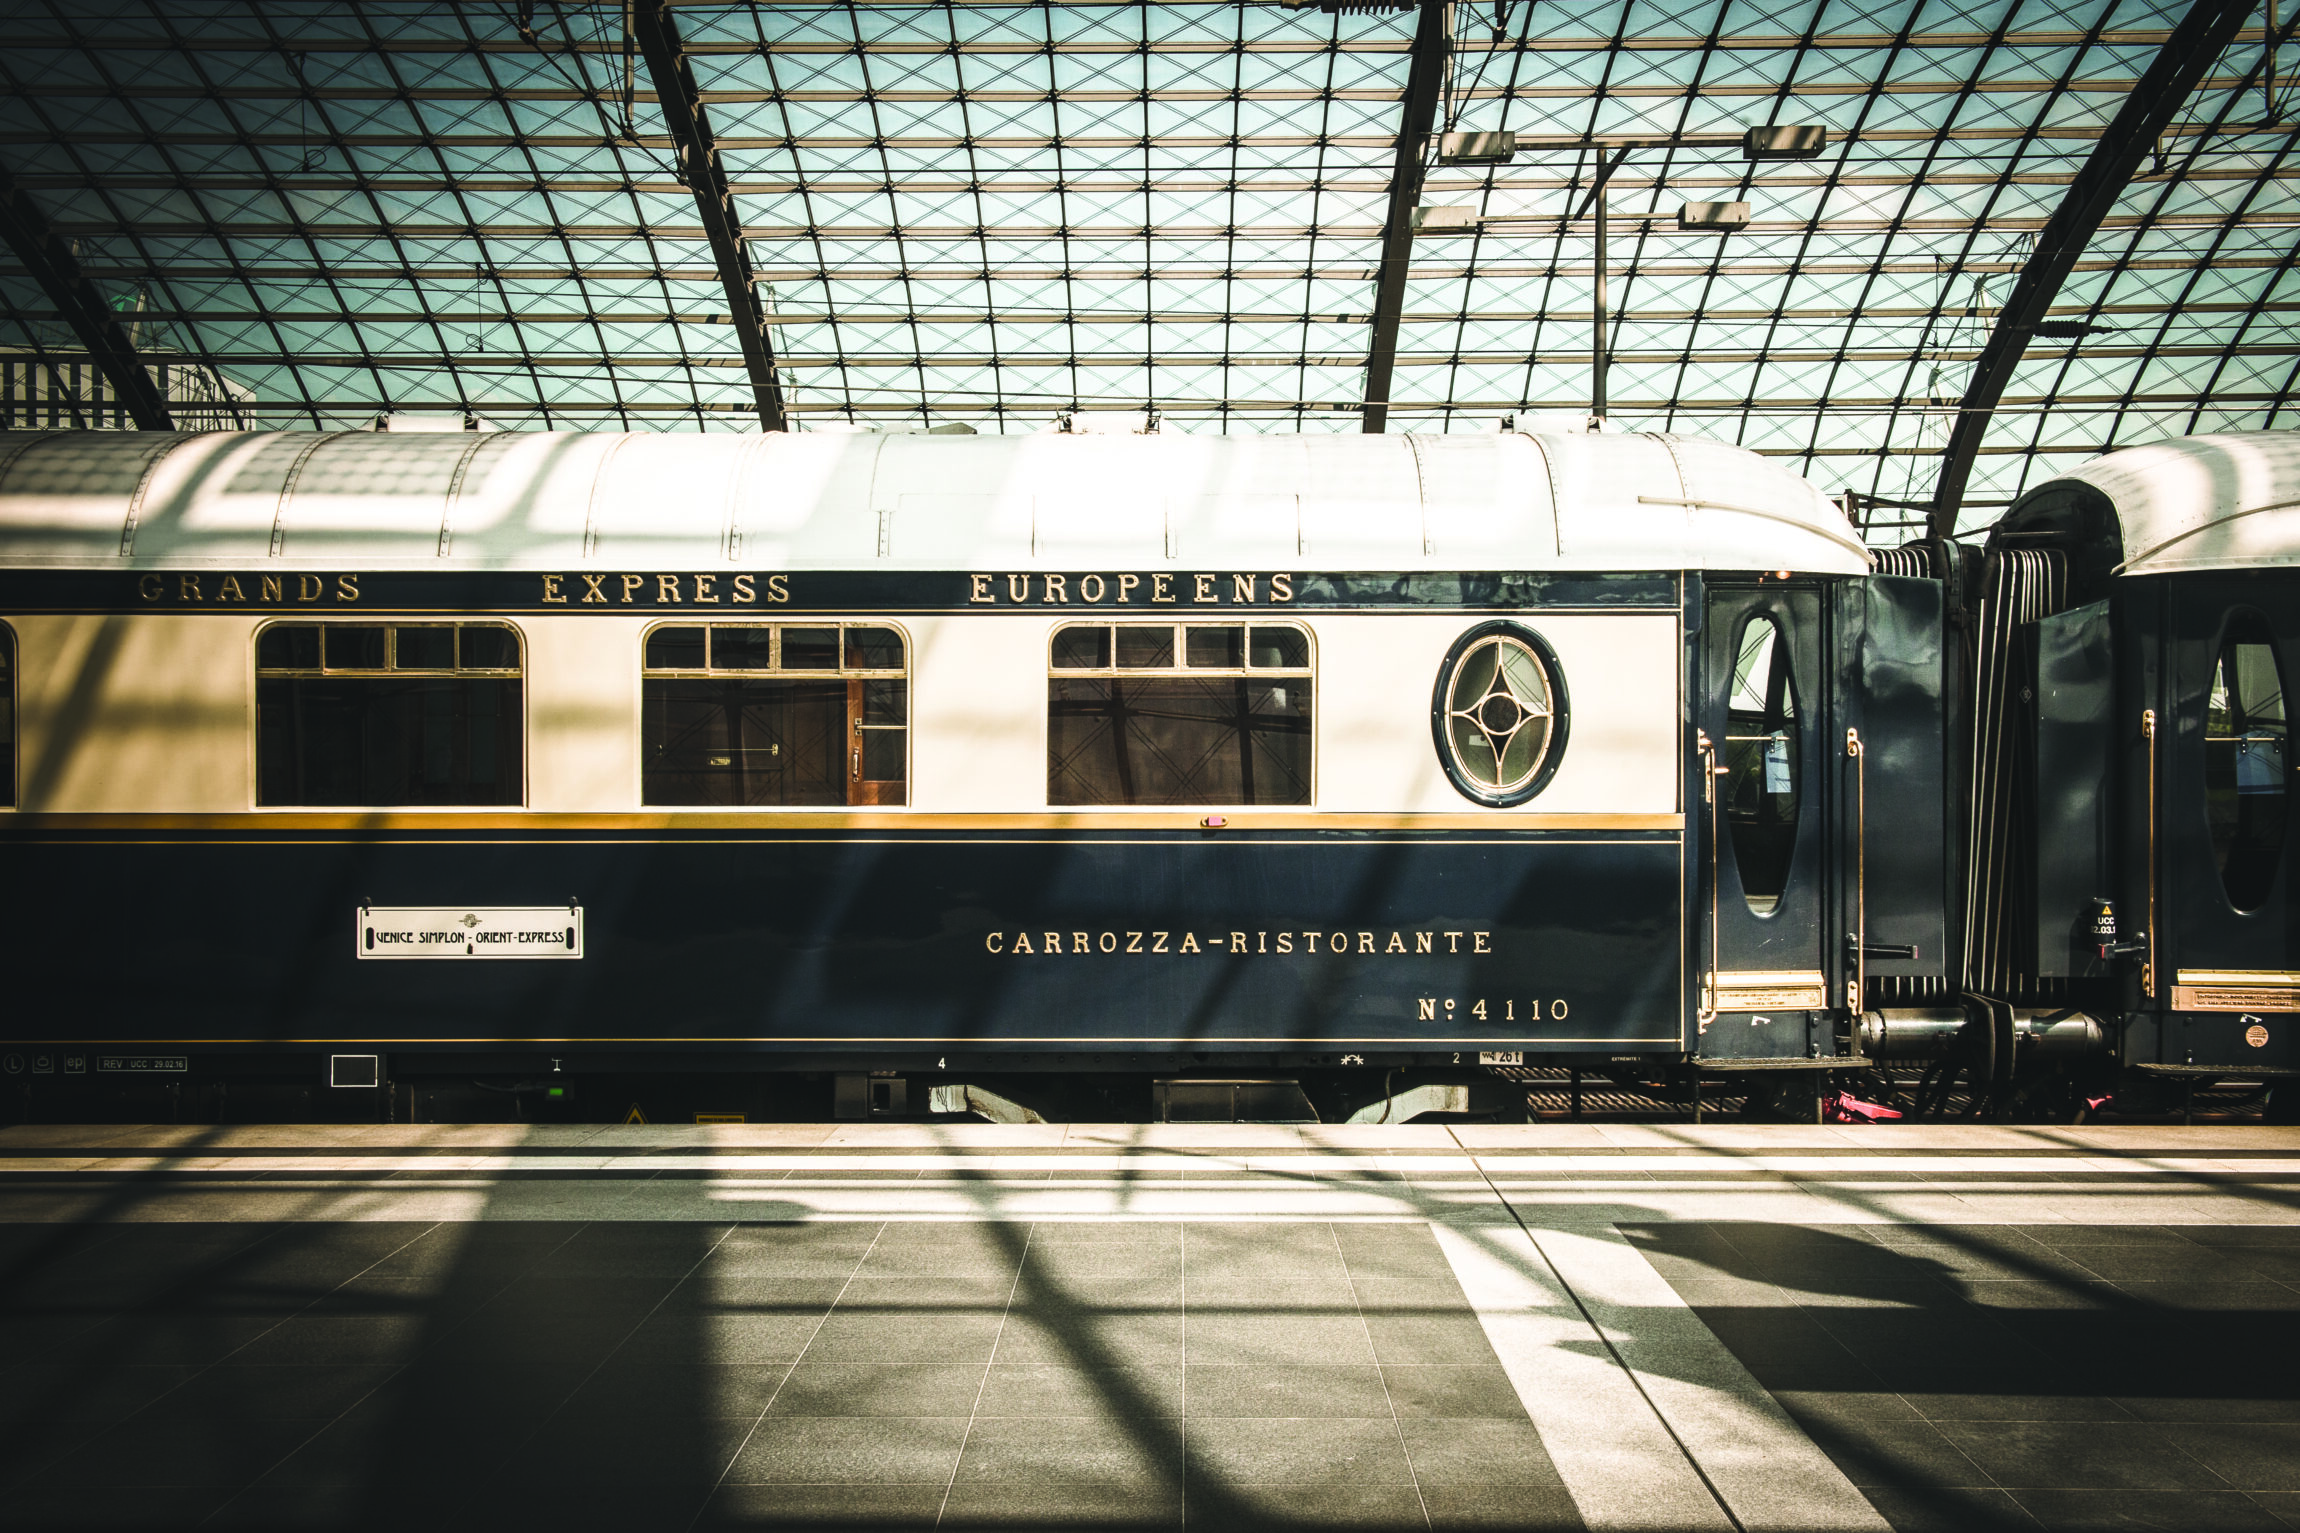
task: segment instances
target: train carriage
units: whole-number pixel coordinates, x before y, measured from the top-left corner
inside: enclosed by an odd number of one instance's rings
[[[1878,575],[1843,515],[1806,482],[1749,452],[1671,436],[671,435],[343,433],[25,435],[0,440],[0,604],[10,712],[4,960],[18,980],[5,1061],[24,1085],[42,1073],[322,1071],[351,1079],[613,1069],[883,1071],[939,1082],[986,1070],[1395,1069],[1528,1059],[1829,1061],[1851,1054],[1864,975],[1944,976],[1951,888],[1942,582]]]

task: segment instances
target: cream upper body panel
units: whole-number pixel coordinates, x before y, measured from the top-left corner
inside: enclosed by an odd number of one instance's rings
[[[1869,563],[1844,515],[1808,482],[1766,458],[1723,444],[1663,436],[1023,435],[471,433],[27,433],[0,445],[0,567],[313,569],[832,570],[1314,569],[1328,572],[1757,569],[1859,574]]]

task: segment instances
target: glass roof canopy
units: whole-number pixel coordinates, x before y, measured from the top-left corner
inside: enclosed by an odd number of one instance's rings
[[[1267,4],[836,3],[675,8],[773,324],[769,332],[793,421],[1034,431],[1070,409],[1157,409],[1171,431],[1359,430],[1376,270],[1415,23],[1412,11],[1334,15]],[[1534,141],[1503,166],[1432,167],[1421,200],[1508,221],[1416,241],[1398,347],[1391,430],[1492,430],[1498,417],[1588,412],[1594,239],[1579,211],[1607,139],[1735,135],[1751,124],[1825,124],[1821,159],[1758,164],[1717,143],[1635,148],[1610,180],[1611,429],[1697,432],[1788,457],[1826,489],[1924,501],[1974,359],[2043,222],[2186,6],[2113,0],[1825,0],[1789,11],[1739,0],[1487,0],[1459,6],[1439,128],[1511,130]],[[506,429],[758,429],[723,287],[622,6],[528,0],[12,0],[0,154],[147,357],[194,358],[244,393],[247,425],[352,427],[386,411],[472,412]],[[2220,58],[2090,244],[2051,312],[2094,332],[2031,343],[1986,437],[1966,503],[1968,524],[2037,479],[2108,447],[2175,433],[2283,424],[2300,367],[2292,71],[2256,20]],[[0,348],[58,357],[77,346],[24,268],[0,252]],[[1753,222],[1730,235],[1678,233],[1678,204],[1747,200]]]

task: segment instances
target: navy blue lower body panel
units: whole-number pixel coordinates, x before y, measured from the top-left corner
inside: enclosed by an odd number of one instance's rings
[[[557,1045],[611,1049],[1008,1053],[1679,1049],[1686,1027],[1681,843],[1673,833],[1068,832],[610,832],[533,830],[325,837],[290,831],[114,839],[90,834],[13,837],[0,902],[0,961],[17,984],[5,1031],[14,1040],[198,1047],[373,1045],[431,1051]],[[357,942],[361,906],[542,906],[582,906],[581,959],[368,959]]]

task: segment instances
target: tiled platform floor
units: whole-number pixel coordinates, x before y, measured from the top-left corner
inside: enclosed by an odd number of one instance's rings
[[[2282,1130],[1428,1129],[1359,1131],[806,1128],[683,1130],[14,1129],[0,1134],[0,1524],[30,1528],[1579,1528],[1728,1533],[1733,1529],[2300,1528],[2300,1134]]]
[[[1803,1226],[1687,1223],[1624,1231],[1697,1315],[1902,1533],[2048,1528],[2277,1529],[2300,1526],[2300,1228],[2288,1226]]]

